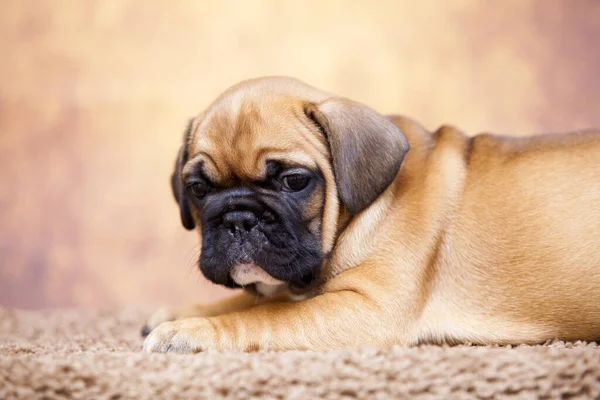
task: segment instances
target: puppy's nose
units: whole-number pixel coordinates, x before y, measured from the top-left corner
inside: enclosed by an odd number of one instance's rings
[[[238,231],[250,231],[253,227],[257,225],[258,221],[257,216],[253,212],[249,211],[230,211],[223,216],[223,225],[227,228],[233,232]]]

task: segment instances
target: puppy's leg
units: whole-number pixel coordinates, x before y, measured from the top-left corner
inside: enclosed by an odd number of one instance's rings
[[[299,302],[273,303],[265,304],[241,311],[210,318],[193,318],[163,323],[146,338],[143,349],[148,352],[171,352],[192,353],[208,349],[250,351],[261,349],[273,349],[277,350],[296,349],[322,350],[370,345],[375,346],[388,346],[394,343],[408,343],[406,325],[400,327],[394,322],[400,320],[399,316],[389,312],[388,301],[382,302],[375,300],[382,289],[370,287],[365,290],[345,289],[326,292],[313,298]]]
[[[146,336],[159,325],[164,322],[177,320],[194,317],[211,317],[233,312],[247,309],[262,304],[273,301],[285,301],[288,299],[280,294],[272,297],[260,296],[262,297],[254,296],[245,292],[243,292],[217,302],[210,304],[192,304],[170,307],[162,307],[152,314],[143,328],[141,332],[142,336]]]

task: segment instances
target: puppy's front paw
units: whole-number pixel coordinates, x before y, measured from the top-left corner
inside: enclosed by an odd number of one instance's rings
[[[170,321],[177,319],[176,309],[169,307],[161,307],[155,312],[154,312],[143,327],[140,334],[144,337],[148,336],[150,332],[163,322]]]
[[[188,319],[169,322],[164,322],[154,329],[145,340],[143,346],[144,351],[148,353],[152,353],[156,352],[161,353],[167,352],[184,353],[196,353],[214,347],[214,330],[211,324],[202,318],[192,318]]]

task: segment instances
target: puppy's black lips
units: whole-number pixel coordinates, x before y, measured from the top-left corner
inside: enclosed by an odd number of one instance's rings
[[[252,283],[253,284],[244,285],[243,288],[247,293],[253,296],[262,296],[262,295],[256,288],[256,284]]]
[[[233,280],[231,277],[228,277],[227,282],[223,285],[226,287],[234,289],[236,288],[240,288],[243,286],[241,286],[234,281]]]
[[[288,283],[288,287],[291,292],[295,294],[300,294],[309,290],[315,285],[317,281],[317,277],[313,272],[304,276],[300,279],[292,281]]]

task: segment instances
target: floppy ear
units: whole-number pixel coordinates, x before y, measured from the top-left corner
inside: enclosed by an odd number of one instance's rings
[[[410,146],[403,132],[388,119],[371,109],[359,103],[341,98],[331,98],[319,104],[311,104],[305,107],[305,114],[315,122],[325,135],[329,144],[339,196],[343,205],[353,214],[360,212],[373,202],[393,181]]]
[[[191,132],[192,121],[190,120],[184,136],[184,142],[181,148],[180,148],[176,162],[175,169],[171,176],[171,187],[175,198],[179,205],[181,221],[183,225],[187,230],[191,230],[195,228],[195,223],[192,217],[189,204],[188,196],[181,177],[181,173],[183,166],[187,160],[188,156],[187,145],[189,136]]]

